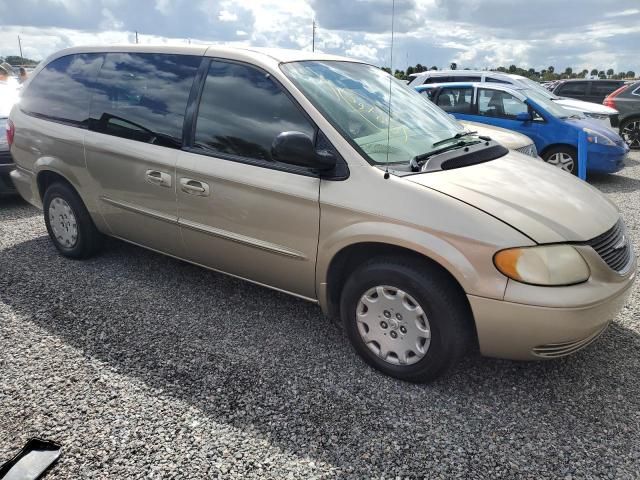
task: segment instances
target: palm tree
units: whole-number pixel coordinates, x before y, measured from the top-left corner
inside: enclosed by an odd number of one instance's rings
[[[457,68],[457,63],[453,62],[450,65],[450,69],[452,70],[456,70]]]

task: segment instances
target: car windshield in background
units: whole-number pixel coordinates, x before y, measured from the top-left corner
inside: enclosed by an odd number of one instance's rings
[[[543,86],[539,83],[528,78],[519,79],[519,84],[527,88],[527,89],[536,91],[540,95],[550,100],[557,100],[561,98],[559,97],[548,90]]]
[[[524,89],[519,91],[539,105],[556,118],[567,118],[575,114],[574,112],[570,112],[560,105],[554,102],[545,95],[541,93],[538,89]]]
[[[394,79],[390,88],[389,75],[380,69],[366,64],[337,61],[304,61],[284,64],[281,68],[311,102],[336,126],[347,139],[358,146],[370,163],[379,165],[387,163],[387,150],[389,163],[407,163],[414,157],[442,148],[440,142],[452,139],[464,130],[459,124],[417,92]],[[389,96],[391,88],[391,120],[389,123]]]

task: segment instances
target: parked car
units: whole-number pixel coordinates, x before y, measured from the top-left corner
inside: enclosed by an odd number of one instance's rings
[[[460,120],[459,123],[463,125],[468,132],[473,132],[479,136],[488,137],[509,149],[523,154],[530,157],[541,160],[537,153],[537,149],[533,140],[526,136],[517,132],[498,127],[471,121]]]
[[[573,80],[562,80],[557,83],[551,91],[557,95],[563,97],[573,98],[579,100],[596,103],[602,103],[607,96],[625,84],[625,80],[582,80],[577,79]]]
[[[620,134],[630,148],[635,149],[640,149],[640,82],[635,82],[623,86],[611,94],[604,100],[604,104],[609,107],[614,108],[620,112]]]
[[[543,160],[572,174],[578,174],[578,140],[581,131],[586,133],[588,141],[587,169],[592,172],[611,173],[624,168],[624,161],[629,149],[620,136],[609,129],[582,117],[572,116],[570,112],[539,94],[538,90],[513,87],[508,84],[478,83],[465,83],[429,84],[414,88],[422,93],[431,91],[428,95],[434,103],[460,120],[470,120],[513,130],[526,135],[533,140]]]
[[[13,162],[9,149],[9,145],[7,135],[7,119],[12,107],[17,100],[18,96],[18,90],[10,85],[0,85],[0,196],[11,195],[16,193],[13,183],[10,178],[10,171],[15,168]]]
[[[525,88],[538,91],[539,94],[573,112],[577,112],[617,132],[619,127],[618,112],[606,106],[589,102],[559,96],[550,92],[539,83],[522,76],[490,71],[477,71],[453,70],[451,71],[433,71],[410,75],[411,80],[410,85],[415,86],[432,83],[471,82],[483,82],[510,85],[519,88]]]
[[[389,375],[411,381],[427,381],[439,375],[476,342],[484,355],[516,359],[554,358],[572,353],[595,340],[627,301],[636,272],[636,259],[617,208],[590,185],[541,162],[524,160],[498,143],[473,137],[439,108],[377,67],[341,57],[298,51],[197,46],[165,47],[135,46],[72,48],[55,54],[39,65],[10,116],[11,151],[17,163],[11,175],[22,197],[44,211],[44,220],[52,242],[63,256],[83,259],[96,253],[105,234],[320,304],[324,312],[340,321],[355,349],[367,363]],[[267,328],[270,319],[255,318]],[[213,321],[205,316],[193,321]]]

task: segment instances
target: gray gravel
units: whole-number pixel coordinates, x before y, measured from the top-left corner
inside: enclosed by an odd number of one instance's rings
[[[640,281],[614,325],[592,346],[570,358],[546,363],[521,363],[488,359],[472,354],[450,375],[432,385],[418,386],[399,382],[374,372],[355,356],[343,335],[323,317],[316,306],[113,240],[99,257],[81,263],[61,258],[49,242],[40,213],[18,200],[0,200],[0,463],[6,461],[33,435],[55,440],[63,445],[63,457],[46,478],[347,478],[638,478],[640,470]],[[592,178],[592,183],[607,193],[621,208],[637,249],[640,253],[640,154],[635,153],[621,174]]]

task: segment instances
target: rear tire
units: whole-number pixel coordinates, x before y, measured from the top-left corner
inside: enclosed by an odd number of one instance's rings
[[[636,150],[640,149],[640,118],[634,118],[623,121],[620,127],[620,135],[628,146],[632,149]]]
[[[569,173],[574,175],[578,175],[578,154],[576,149],[568,146],[561,146],[557,147],[554,147],[546,151],[542,156],[543,160],[549,164]]]
[[[440,376],[464,354],[471,342],[473,333],[471,313],[466,297],[457,284],[445,273],[435,266],[423,265],[401,257],[388,257],[369,261],[354,271],[344,285],[341,300],[341,317],[348,337],[357,353],[372,367],[392,377],[416,383],[429,382]]]
[[[98,231],[83,202],[75,190],[65,183],[55,183],[47,188],[43,201],[45,224],[50,237],[55,246],[61,254],[69,258],[80,259],[91,257],[100,250],[103,242],[103,235]]]

